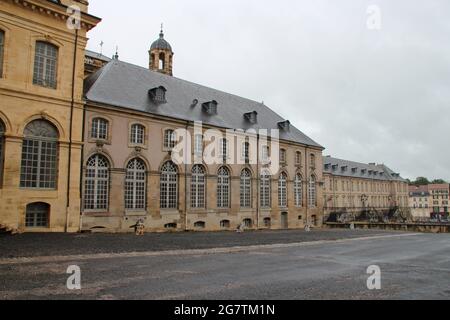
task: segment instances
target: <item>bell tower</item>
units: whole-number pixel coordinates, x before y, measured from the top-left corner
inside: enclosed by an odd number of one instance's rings
[[[161,31],[157,40],[153,42],[149,51],[149,69],[158,72],[168,75],[173,76],[173,56],[174,54],[172,50],[171,46],[164,38],[163,26],[161,24]]]

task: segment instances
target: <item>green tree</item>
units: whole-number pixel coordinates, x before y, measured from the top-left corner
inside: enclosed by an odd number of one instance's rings
[[[430,181],[425,177],[418,177],[414,183],[413,181],[413,185],[419,186],[426,185],[430,184]]]

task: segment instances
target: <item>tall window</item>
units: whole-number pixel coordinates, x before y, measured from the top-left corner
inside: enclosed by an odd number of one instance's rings
[[[194,152],[195,156],[200,157],[203,155],[203,135],[199,134],[196,134],[194,140]]]
[[[303,203],[303,198],[302,191],[303,193],[302,182],[302,178],[300,174],[297,174],[295,178],[294,185],[295,204],[296,207],[302,207]]]
[[[33,84],[56,89],[57,79],[57,70],[58,48],[51,44],[46,42],[38,41],[36,43],[35,56],[34,69],[33,80]]]
[[[137,124],[133,124],[131,127],[130,139],[130,143],[133,144],[139,145],[143,145],[145,140],[145,128],[143,125]]]
[[[229,170],[225,167],[221,167],[219,170],[218,174],[217,191],[217,204],[218,208],[229,208],[230,202],[230,174]]]
[[[310,209],[311,208],[313,208],[317,206],[316,187],[316,180],[315,176],[312,176],[310,177],[309,186],[308,201]]]
[[[246,169],[244,169],[241,174],[240,181],[240,204],[241,208],[251,208],[252,204],[251,193],[251,180],[252,178],[250,170]]]
[[[125,208],[129,210],[145,210],[146,206],[146,182],[147,178],[146,167],[145,163],[140,159],[135,158],[128,163],[126,171],[125,186]]]
[[[301,152],[296,152],[296,165],[298,165],[298,166],[302,164],[302,157]]]
[[[287,154],[285,149],[280,149],[280,163],[282,164],[286,164],[287,162]]]
[[[95,118],[92,120],[91,137],[91,138],[99,140],[107,140],[108,138],[109,125],[108,121],[102,118]]]
[[[228,156],[228,140],[226,139],[220,139],[219,146],[219,157],[223,158],[227,158]]]
[[[265,146],[267,145],[261,147],[261,155],[262,163],[265,164],[269,161],[270,151],[270,150],[269,146]]]
[[[278,190],[279,206],[283,208],[287,207],[287,176],[284,172],[280,174],[280,175],[278,183]]]
[[[43,120],[36,120],[29,123],[24,130],[24,137],[22,149],[21,174],[20,179],[20,184],[21,188],[56,189],[57,181],[58,151],[58,139],[59,135],[57,130],[50,122]]]
[[[250,143],[248,142],[244,142],[242,145],[242,153],[241,157],[244,162],[249,163],[250,159]]]
[[[195,165],[192,170],[191,193],[191,208],[205,208],[205,190],[206,180],[205,169],[200,165]]]
[[[26,209],[25,226],[28,228],[45,228],[49,227],[49,216],[50,206],[45,203],[34,203],[27,205]]]
[[[311,168],[315,168],[316,166],[316,158],[314,154],[311,154],[310,157],[310,164]]]
[[[176,143],[176,135],[174,130],[165,130],[164,137],[164,148],[170,150],[171,150],[175,147]]]
[[[260,204],[262,208],[270,208],[271,206],[271,180],[270,175],[268,172],[264,172],[261,174],[260,185]]]
[[[109,163],[106,158],[100,155],[94,155],[88,159],[86,169],[84,199],[84,210],[107,210],[109,203]]]
[[[3,76],[3,70],[4,50],[5,34],[1,29],[0,31],[0,78],[4,77]]]
[[[178,172],[176,166],[171,162],[166,162],[163,166],[161,170],[160,185],[160,205],[161,209],[178,209]]]
[[[4,139],[5,127],[2,121],[0,119],[0,187],[2,186],[3,176],[3,172],[4,146]]]

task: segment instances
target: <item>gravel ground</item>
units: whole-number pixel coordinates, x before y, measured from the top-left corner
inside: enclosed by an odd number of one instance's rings
[[[246,232],[240,235],[234,232],[198,233],[173,233],[147,234],[141,237],[130,234],[57,234],[52,233],[46,234],[26,234],[0,237],[0,258],[14,258],[48,256],[71,255],[106,253],[117,253],[196,249],[222,248],[226,247],[307,242],[323,240],[334,240],[378,235],[397,234],[393,232],[371,230],[316,230],[309,233],[298,230],[290,230],[288,231],[268,231]]]

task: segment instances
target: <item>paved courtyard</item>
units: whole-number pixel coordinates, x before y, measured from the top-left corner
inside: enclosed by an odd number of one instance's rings
[[[355,230],[318,230],[310,233],[299,231],[276,231],[237,233],[205,233],[149,234],[144,236],[88,234],[82,235],[48,234],[30,234],[0,238],[0,299],[223,299],[227,300],[296,299],[450,299],[450,236],[446,234],[424,234]],[[81,290],[71,291],[66,288],[66,281],[69,276],[66,272],[69,265],[78,265],[81,270]],[[382,289],[372,291],[367,289],[367,268],[372,265],[380,266]]]

